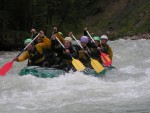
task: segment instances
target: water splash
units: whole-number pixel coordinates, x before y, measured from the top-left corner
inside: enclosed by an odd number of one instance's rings
[[[0,78],[0,113],[11,113],[9,112],[18,113],[66,113],[119,113],[123,112],[126,113],[130,113],[134,112],[139,113],[143,112],[146,113],[150,112],[150,96],[149,98],[150,92],[150,56],[149,58],[150,52],[149,50],[150,46],[150,40],[118,40],[110,42],[109,43],[114,51],[113,64],[117,69],[108,72],[105,76],[101,78],[90,76],[85,75],[79,72],[72,73],[68,73],[55,78],[38,78],[31,75],[23,76],[18,76],[18,72],[26,65],[26,62],[18,63],[14,63],[13,67],[6,76]],[[1,56],[0,65],[10,60],[16,56],[18,52],[7,52]]]

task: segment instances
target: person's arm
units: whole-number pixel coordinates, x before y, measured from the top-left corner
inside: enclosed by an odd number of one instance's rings
[[[53,30],[52,35],[56,34],[58,32],[57,27],[54,27]]]
[[[45,36],[43,36],[43,43],[47,46],[45,47],[50,48],[51,46],[51,40]]]
[[[29,55],[28,51],[24,51],[20,56],[16,58],[16,61],[19,62],[26,61],[24,60],[28,59]]]

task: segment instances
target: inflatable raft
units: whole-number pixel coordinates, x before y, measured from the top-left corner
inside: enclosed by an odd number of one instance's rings
[[[21,76],[22,76],[30,74],[37,77],[44,78],[48,78],[59,77],[59,76],[64,74],[66,73],[68,73],[63,70],[56,69],[54,68],[50,68],[35,66],[28,66],[24,68],[19,72],[20,77]],[[92,69],[87,69],[82,72],[86,75],[97,76],[97,77],[105,75],[106,72],[112,69],[112,67],[107,67],[109,68],[104,68],[106,69],[99,73],[94,72],[96,71]]]

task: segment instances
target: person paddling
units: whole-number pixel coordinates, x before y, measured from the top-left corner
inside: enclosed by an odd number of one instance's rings
[[[40,33],[39,38],[38,36],[39,41],[41,39],[40,43],[44,42],[44,43],[46,46],[46,48],[50,48],[51,46],[51,40],[47,37],[46,36],[44,33],[45,32],[41,30],[39,33]],[[39,43],[39,42],[38,41],[38,43]]]
[[[101,51],[107,54],[108,54],[109,57],[112,61],[113,53],[112,48],[107,44],[108,40],[108,37],[106,35],[102,35],[101,38]]]
[[[54,48],[53,48],[56,52],[58,55],[57,55],[60,59],[61,57],[61,62],[57,68],[62,69],[68,72],[69,70],[73,68],[71,61],[72,63],[72,57],[77,58],[78,58],[78,52],[75,47],[72,46],[72,38],[70,37],[65,37],[63,45],[64,45],[65,49],[61,47],[59,47],[55,48],[57,46],[53,46]]]
[[[80,49],[79,52],[79,60],[87,67],[91,67],[90,64],[90,59],[87,54],[90,53],[91,53],[91,52],[87,45],[89,41],[89,38],[86,36],[81,36],[80,41],[81,45],[83,48],[84,49]]]
[[[101,43],[100,38],[99,36],[94,36],[93,39],[95,43],[91,42],[90,44],[91,56],[92,57],[97,60],[102,64],[102,61],[100,57],[100,52],[99,52],[101,49],[101,45],[100,41]]]
[[[44,43],[46,47],[43,49],[43,53],[46,61],[43,63],[43,66],[46,67],[52,67],[50,66],[54,64],[53,63],[54,59],[53,59],[55,56],[54,52],[51,50],[51,43],[52,43],[51,39],[49,39],[46,35],[45,37],[44,30],[43,32],[41,29],[40,34],[38,37],[37,42],[40,43]]]
[[[14,59],[14,61],[20,62],[24,61],[28,59],[28,64],[26,65],[31,66],[43,66],[43,64],[45,61],[45,57],[43,51],[47,46],[47,44],[46,40],[47,40],[49,39],[45,39],[43,43],[39,43],[35,45],[32,43],[28,46],[26,50],[18,57]],[[25,46],[31,42],[32,42],[32,39],[31,38],[27,38],[24,42]]]

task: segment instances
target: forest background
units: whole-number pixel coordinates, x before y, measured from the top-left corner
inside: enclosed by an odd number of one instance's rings
[[[150,0],[85,0],[87,1],[79,0],[1,0],[0,3],[0,51],[9,50],[9,51],[14,50],[18,50],[24,47],[23,41],[27,38],[32,36],[30,32],[31,28],[35,28],[37,31],[42,30],[44,31],[46,36],[50,37],[53,31],[53,27],[56,26],[66,37],[71,30],[78,38],[83,34],[83,30],[86,26],[91,33],[99,36],[103,34],[107,34],[110,40],[114,40],[126,36],[131,36],[145,34],[149,34],[150,30]]]

